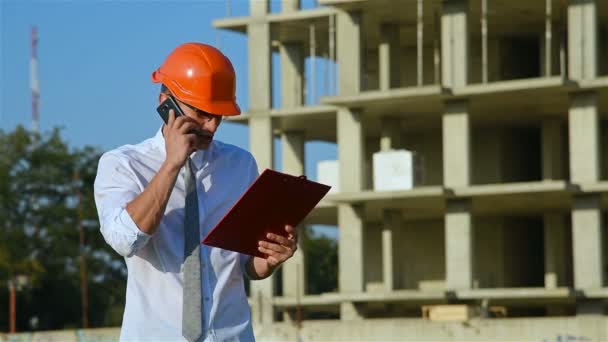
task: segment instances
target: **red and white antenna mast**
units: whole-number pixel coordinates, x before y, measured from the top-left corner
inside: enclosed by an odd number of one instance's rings
[[[31,35],[31,62],[30,66],[31,78],[32,102],[32,129],[35,133],[39,131],[39,99],[40,93],[39,89],[38,72],[38,65],[37,52],[38,38],[36,26],[32,26]]]

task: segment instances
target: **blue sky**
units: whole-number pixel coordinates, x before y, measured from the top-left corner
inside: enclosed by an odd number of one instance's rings
[[[156,109],[159,86],[151,82],[150,76],[174,47],[187,41],[199,41],[217,46],[232,60],[237,74],[237,99],[243,109],[248,109],[247,74],[247,41],[245,35],[217,30],[212,27],[212,21],[227,16],[226,0],[155,1],[49,0],[0,0],[0,73],[1,81],[0,104],[0,130],[10,131],[20,124],[31,128],[30,51],[30,32],[32,24],[38,27],[39,40],[40,122],[41,131],[47,131],[54,127],[61,127],[64,138],[74,147],[90,145],[106,150],[128,143],[136,143],[154,135],[161,123]],[[316,179],[316,161],[337,158],[336,145],[310,141],[306,147],[306,172],[309,178]],[[216,136],[220,140],[248,149],[250,144],[247,126],[224,122]],[[230,0],[231,16],[245,16],[249,14],[249,0]],[[276,169],[281,169],[280,143],[276,143]],[[270,7],[273,12],[280,11],[280,1],[273,0]],[[314,0],[302,0],[303,9],[314,7]],[[280,101],[279,94],[275,92],[275,102]]]

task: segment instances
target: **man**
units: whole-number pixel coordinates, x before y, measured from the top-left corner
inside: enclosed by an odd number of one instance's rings
[[[126,303],[120,340],[186,340],[191,341],[254,340],[243,275],[255,280],[269,277],[277,267],[293,255],[297,247],[297,233],[293,227],[285,226],[287,238],[269,233],[266,241],[259,241],[259,249],[267,258],[253,257],[199,244],[202,239],[226,213],[258,175],[257,165],[251,154],[236,147],[212,139],[224,116],[241,114],[235,99],[235,74],[231,62],[218,50],[206,44],[188,43],[176,48],[152,76],[153,83],[162,83],[159,104],[172,95],[185,115],[177,117],[171,110],[168,121],[155,136],[136,145],[126,145],[106,153],[101,157],[95,182],[95,198],[101,225],[101,231],[107,243],[125,258],[128,270]]]

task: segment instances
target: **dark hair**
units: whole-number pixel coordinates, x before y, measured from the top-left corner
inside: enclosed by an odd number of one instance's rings
[[[163,84],[161,83],[160,93],[162,93],[170,95],[171,93],[168,87],[167,87]]]

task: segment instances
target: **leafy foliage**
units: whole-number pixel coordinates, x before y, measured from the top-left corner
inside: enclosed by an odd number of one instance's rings
[[[81,327],[80,260],[79,230],[82,225],[86,242],[82,249],[88,267],[89,318],[90,326],[116,325],[120,323],[124,298],[126,271],[124,264],[118,255],[110,250],[99,233],[98,221],[93,196],[93,185],[100,153],[96,148],[88,147],[71,151],[57,129],[42,135],[34,134],[19,126],[11,133],[0,132],[0,228],[0,310],[8,312],[8,281],[19,275],[27,276],[29,282],[17,293],[17,330],[54,329]],[[0,330],[8,330],[8,315],[0,315]]]

